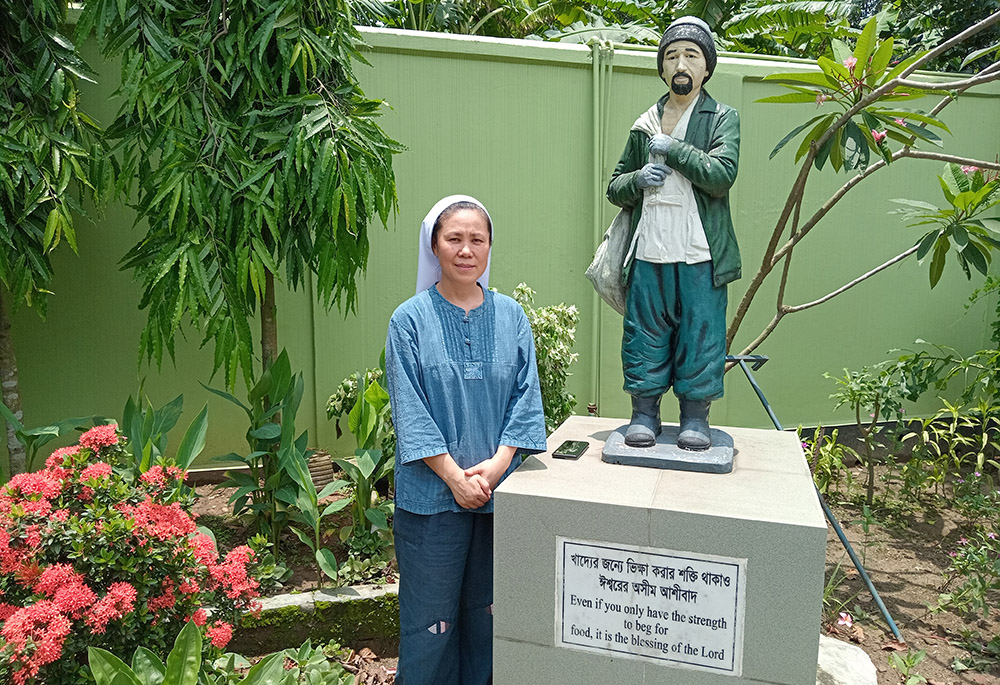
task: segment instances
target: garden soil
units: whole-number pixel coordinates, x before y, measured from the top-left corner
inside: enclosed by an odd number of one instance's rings
[[[978,633],[983,643],[1000,634],[1000,621],[995,610],[990,617],[962,617],[950,612],[933,612],[928,608],[937,604],[939,594],[947,590],[945,572],[949,565],[949,553],[957,549],[963,534],[958,517],[948,511],[925,507],[917,513],[888,513],[864,531],[856,501],[838,501],[837,493],[827,499],[906,642],[896,640],[832,528],[828,526],[826,588],[824,595],[824,624],[817,628],[830,636],[859,645],[870,657],[878,672],[878,685],[897,685],[908,681],[898,669],[892,667],[890,655],[895,653],[902,657],[924,650],[925,656],[909,673],[924,677],[929,685],[1000,685],[1000,656],[973,655],[962,645],[971,631]],[[230,490],[200,485],[194,510],[216,533],[223,550],[242,543],[248,534],[243,525],[228,515]],[[362,645],[347,645],[356,649],[341,661],[347,669],[358,674],[358,684],[391,684],[395,652],[379,655]],[[284,543],[293,575],[281,592],[315,589],[316,577],[308,550],[295,539]],[[334,537],[331,544],[338,559],[345,558]],[[855,475],[858,483],[865,477],[859,470]],[[851,626],[840,612],[849,613]],[[995,596],[991,606],[999,606]]]

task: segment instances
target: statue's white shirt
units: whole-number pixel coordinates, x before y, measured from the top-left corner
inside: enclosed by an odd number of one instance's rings
[[[660,187],[651,187],[644,190],[642,212],[632,248],[636,259],[653,263],[682,263],[693,264],[711,261],[711,253],[698,210],[691,182],[681,173],[675,169]],[[653,135],[661,132],[661,120],[655,104],[633,124],[633,127]],[[683,140],[698,98],[694,98],[673,130],[667,133],[677,140]],[[665,160],[660,155],[650,155],[650,163],[665,164]]]

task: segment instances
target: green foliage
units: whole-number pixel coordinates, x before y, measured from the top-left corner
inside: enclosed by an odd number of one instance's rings
[[[947,573],[946,591],[939,596],[937,606],[932,608],[939,611],[946,608],[954,610],[964,615],[989,617],[996,605],[991,599],[1000,589],[1000,544],[996,527],[985,533],[978,533],[960,539],[957,550],[951,552],[952,563]]]
[[[849,406],[854,413],[856,426],[864,448],[862,457],[867,469],[866,492],[865,506],[871,506],[874,500],[875,480],[875,449],[883,446],[878,440],[878,422],[880,418],[898,419],[901,413],[901,398],[899,388],[883,364],[872,368],[865,367],[858,371],[850,371],[844,368],[844,375],[837,379],[826,373],[824,377],[833,379],[840,388],[829,397],[837,401],[835,409],[845,405]]]
[[[295,418],[304,390],[304,381],[301,372],[293,375],[287,353],[283,350],[249,391],[247,405],[227,392],[205,387],[210,391],[237,405],[247,414],[249,425],[246,436],[250,451],[246,456],[231,453],[219,458],[225,461],[238,461],[245,465],[249,471],[229,471],[222,487],[237,487],[230,500],[235,515],[249,514],[258,531],[267,537],[278,554],[280,536],[288,522],[288,513],[281,500],[296,497],[295,468],[288,458],[305,434],[295,439]]]
[[[179,633],[165,664],[153,653],[142,647],[137,648],[130,667],[109,651],[93,647],[89,651],[89,662],[97,685],[198,685],[201,671],[202,638],[201,631],[190,621]],[[237,683],[244,685],[269,685],[284,682],[283,653],[276,653],[266,657],[250,670],[245,678],[238,680],[209,680],[214,685]]]
[[[0,680],[11,683],[10,674],[26,667],[37,673],[37,681],[53,685],[73,685],[92,681],[86,669],[86,651],[91,646],[125,653],[139,646],[162,654],[191,616],[204,618],[207,607],[213,609],[212,624],[204,627],[213,640],[224,643],[231,628],[258,597],[257,562],[262,558],[250,547],[239,547],[220,560],[214,542],[199,529],[189,513],[193,494],[183,487],[185,472],[173,466],[154,466],[141,476],[121,463],[130,457],[113,425],[99,425],[82,435],[78,445],[54,451],[43,470],[15,475],[0,493],[7,506],[0,522],[0,537],[7,541],[5,554],[18,563],[5,566],[0,576],[8,630],[0,638]],[[23,625],[38,624],[26,634],[12,628],[21,620]],[[19,571],[21,567],[35,569],[30,575]]]
[[[917,98],[944,91],[896,85],[852,115],[850,119],[833,128],[845,113],[859,105],[876,90],[888,85],[916,60],[919,55],[892,66],[893,38],[877,41],[877,18],[872,18],[859,36],[853,50],[844,42],[836,39],[831,42],[834,59],[820,56],[816,62],[822,73],[804,72],[770,74],[764,79],[781,82],[791,93],[763,98],[756,102],[787,104],[794,103],[832,103],[841,111],[817,115],[791,131],[772,149],[771,158],[803,131],[807,131],[796,152],[796,162],[808,153],[814,143],[818,145],[813,163],[819,170],[829,161],[835,171],[861,169],[868,167],[871,151],[890,163],[893,157],[888,144],[889,139],[911,147],[919,140],[936,146],[941,146],[941,138],[928,127],[935,127],[948,132],[946,125],[932,115],[916,110],[907,110],[881,104],[887,102]]]
[[[899,672],[904,685],[917,685],[928,682],[926,678],[916,672],[917,667],[926,658],[926,650],[919,650],[917,651],[909,650],[904,654],[897,652],[891,652],[889,656],[889,663],[891,667]]]
[[[71,430],[83,430],[89,425],[97,424],[99,417],[81,417],[69,418],[44,426],[28,429],[20,422],[7,406],[0,402],[0,419],[9,423],[13,427],[15,438],[26,448],[26,471],[32,471],[36,465],[36,461],[39,450],[48,443]],[[6,481],[6,477],[1,477],[0,484]]]
[[[618,42],[656,44],[663,31],[675,15],[707,12],[708,17],[717,19],[729,15],[724,8],[732,4],[732,0],[696,0],[678,8],[653,0],[599,0],[595,2],[579,2],[560,0],[442,0],[430,1],[392,0],[386,1],[356,0],[351,4],[359,24],[405,29],[514,38],[529,38],[571,42],[586,42],[591,39],[610,40]],[[690,6],[696,11],[681,11]]]
[[[986,672],[1000,665],[1000,636],[995,636],[985,642],[979,631],[961,630],[962,640],[954,643],[968,651],[969,655],[955,658],[951,666],[956,673],[968,670],[976,670]]]
[[[335,581],[338,576],[338,565],[334,553],[323,545],[324,532],[322,522],[323,518],[339,511],[352,502],[345,498],[333,501],[320,510],[320,501],[343,489],[348,483],[343,480],[331,482],[318,492],[312,479],[308,466],[309,453],[306,449],[307,434],[303,433],[298,440],[286,447],[278,455],[279,461],[291,465],[290,472],[298,487],[297,490],[283,489],[276,494],[279,499],[292,507],[291,518],[306,529],[289,526],[293,533],[313,552],[317,573],[317,587],[323,575]]]
[[[893,199],[903,207],[890,213],[900,213],[910,226],[935,225],[917,241],[917,258],[921,263],[932,254],[929,275],[932,289],[940,280],[947,256],[953,247],[958,261],[967,278],[971,279],[970,265],[986,277],[992,258],[992,250],[1000,246],[1000,242],[994,235],[1000,232],[1000,219],[982,217],[1000,202],[1000,173],[985,173],[977,168],[948,163],[939,179],[948,206],[942,210],[932,204],[916,200]]]
[[[133,207],[149,228],[122,261],[144,285],[140,306],[149,316],[140,339],[140,356],[161,364],[164,350],[173,355],[175,336],[186,318],[215,348],[213,371],[223,368],[226,388],[231,390],[240,371],[248,387],[253,386],[252,337],[248,322],[267,293],[268,282],[281,271],[293,289],[315,275],[318,297],[328,307],[354,308],[357,274],[367,266],[367,226],[377,218],[384,224],[397,205],[391,159],[401,148],[374,123],[382,104],[365,98],[352,71],[352,60],[360,59],[347,5],[341,0],[321,4],[302,0],[140,0],[88,0],[76,26],[78,41],[94,32],[103,55],[121,61],[122,83],[116,94],[122,106],[107,132],[122,162],[119,190],[135,200]]]
[[[899,37],[906,54],[921,52],[965,30],[1000,9],[999,0],[978,0],[972,3],[965,0],[908,0],[904,2],[897,0],[892,5],[890,30]],[[966,70],[976,60],[996,52],[1000,38],[1000,25],[995,25],[970,39],[968,43],[955,47],[933,60],[927,67],[935,70],[956,72]]]
[[[846,489],[849,494],[853,482],[848,462],[860,458],[855,450],[838,442],[839,431],[835,429],[827,434],[822,427],[817,427],[812,443],[802,443],[811,453],[811,468],[817,489],[824,495],[839,493],[842,480],[846,482]]]
[[[521,283],[513,290],[513,297],[524,309],[533,332],[541,391],[547,430],[549,434],[571,415],[576,405],[576,398],[565,390],[569,374],[569,367],[578,359],[578,354],[571,352],[575,339],[576,326],[579,320],[579,313],[574,305],[561,304],[535,308],[531,306],[534,300],[534,291],[525,284]]]
[[[366,386],[360,381],[368,375],[362,371],[354,375],[358,391],[348,417],[348,426],[356,441],[355,459],[334,459],[354,487],[351,504],[352,524],[341,529],[341,540],[355,539],[355,545],[383,541],[375,547],[383,547],[391,542],[391,529],[387,520],[393,513],[393,504],[387,500],[380,500],[374,486],[380,480],[392,477],[395,462],[375,446],[381,443],[383,435],[387,427],[390,408],[388,394],[374,378]],[[380,362],[384,373],[384,351]]]
[[[85,192],[99,198],[110,183],[112,169],[99,145],[100,127],[80,109],[79,81],[90,80],[88,67],[78,55],[75,47],[61,32],[65,22],[65,3],[58,0],[9,0],[0,9],[0,118],[5,123],[0,133],[0,284],[12,294],[14,307],[23,302],[43,313],[53,274],[49,254],[64,240],[75,253],[78,248],[74,215],[84,215],[82,201]],[[80,191],[76,196],[71,191],[74,186]]]
[[[165,464],[167,433],[175,427],[183,409],[183,394],[155,410],[147,396],[145,406],[140,405],[130,396],[125,404],[121,425],[123,433],[128,439],[128,447],[133,459],[133,467],[138,472],[144,472],[154,465]],[[176,453],[170,461],[186,471],[204,448],[207,432],[208,408],[207,403],[186,430]]]
[[[856,3],[851,0],[749,0],[741,3],[734,3],[739,7],[722,28],[722,42],[727,50],[760,54],[815,58],[826,53],[831,37],[843,41],[858,33],[851,25],[851,19],[856,10]]]
[[[366,583],[372,583],[385,582],[387,573],[390,565],[389,560],[383,558],[385,551],[381,546],[375,549],[356,551],[352,549],[350,558],[341,565],[338,571],[338,585],[348,586]]]
[[[395,461],[395,434],[391,419],[389,395],[379,382],[385,375],[385,350],[380,355],[379,368],[356,372],[342,382],[327,404],[328,417],[337,419],[337,435],[341,435],[339,421],[346,415],[348,428],[355,439],[357,448],[353,459],[334,459],[353,487],[351,506],[352,522],[340,530],[340,539],[346,542],[352,558],[357,560],[370,558],[379,559],[391,542],[391,529],[388,521],[393,512],[393,502],[379,498],[374,484],[382,480],[393,481]]]
[[[316,648],[308,641],[297,649],[289,649],[270,655],[264,659],[275,659],[274,663],[279,665],[279,669],[269,668],[267,675],[260,675],[256,682],[261,685],[353,685],[354,677],[345,671],[339,663],[332,662],[328,656],[335,657],[342,651],[335,643],[325,648]],[[206,664],[203,669],[201,682],[205,685],[238,685],[250,682],[250,673],[245,681],[241,673],[251,667],[245,659],[236,655],[230,655],[217,661],[211,667]]]

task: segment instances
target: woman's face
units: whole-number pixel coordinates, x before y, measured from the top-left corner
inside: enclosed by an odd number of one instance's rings
[[[486,219],[481,212],[470,209],[459,209],[442,220],[433,250],[441,265],[441,277],[442,281],[455,286],[466,286],[474,284],[482,275],[487,267],[490,247],[490,238],[488,225]]]

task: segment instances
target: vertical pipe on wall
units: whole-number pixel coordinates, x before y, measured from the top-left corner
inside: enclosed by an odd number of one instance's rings
[[[601,186],[602,177],[600,143],[602,129],[600,88],[601,46],[600,41],[594,40],[590,43],[592,58],[592,102],[593,136],[592,144],[593,158],[593,205],[592,209],[593,237],[593,244],[595,251],[603,238],[601,222],[601,209],[603,194]],[[591,339],[591,391],[590,406],[598,407],[600,389],[601,327],[601,301],[595,289],[592,296]]]
[[[603,240],[604,228],[601,218],[605,191],[604,173],[610,105],[610,88],[613,69],[613,44],[608,41],[593,40],[590,44],[592,56],[593,110],[593,217],[594,249],[596,250]],[[603,307],[600,299],[595,290],[592,297],[591,338],[592,357],[591,362],[591,405],[597,414],[601,389],[600,376],[601,342]]]

